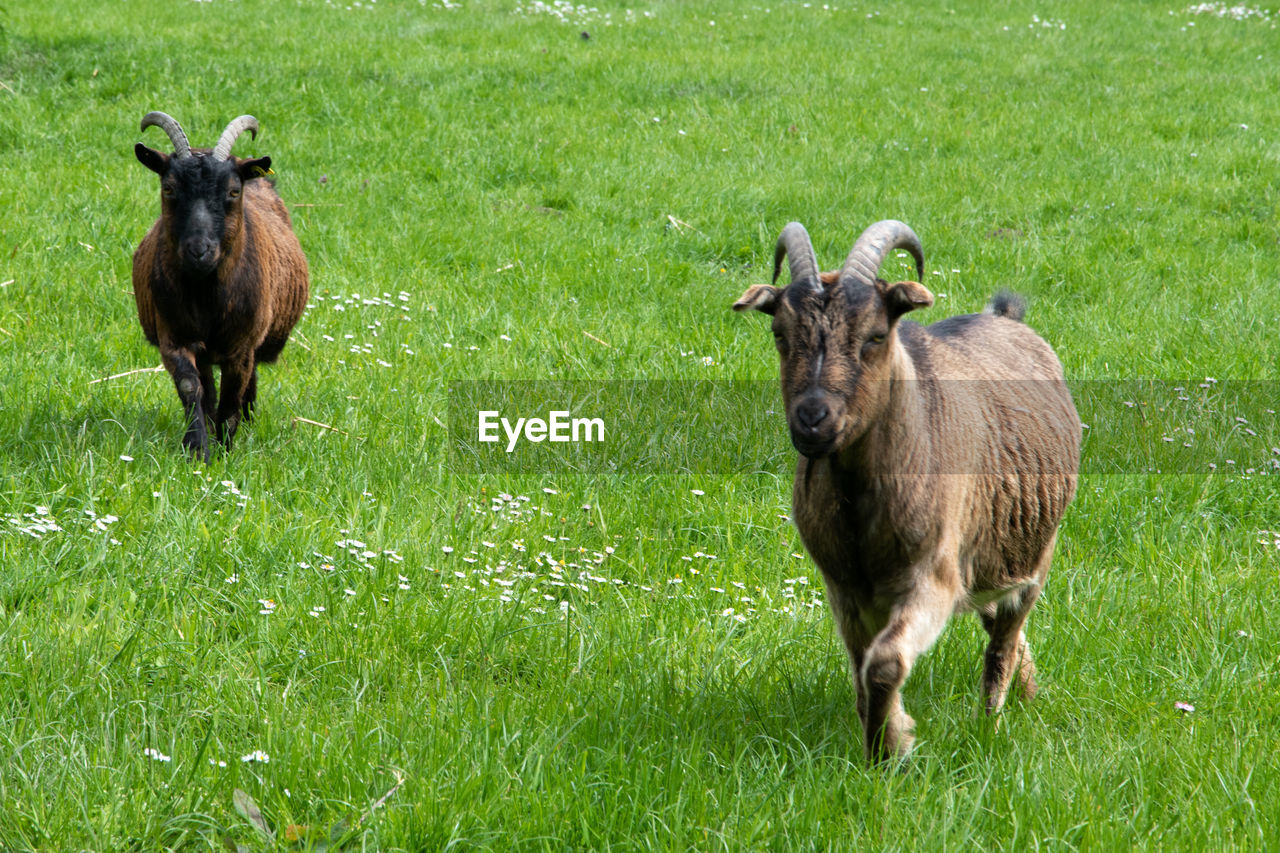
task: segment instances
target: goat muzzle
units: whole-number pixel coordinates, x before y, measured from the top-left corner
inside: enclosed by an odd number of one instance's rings
[[[217,266],[220,259],[219,244],[215,241],[202,236],[183,240],[180,246],[184,266],[194,271],[202,273],[211,273]]]
[[[793,405],[788,420],[792,442],[798,452],[810,458],[819,458],[833,453],[839,434],[838,421],[825,394],[811,393],[803,396]]]

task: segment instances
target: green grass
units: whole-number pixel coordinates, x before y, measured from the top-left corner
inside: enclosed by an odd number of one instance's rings
[[[788,522],[790,484],[762,462],[759,472],[460,471],[448,457],[448,382],[465,379],[770,380],[777,370],[765,323],[727,310],[744,287],[768,278],[774,237],[789,219],[805,222],[824,265],[836,266],[861,228],[878,218],[903,218],[921,234],[935,306],[922,321],[977,309],[1002,285],[1030,297],[1028,321],[1057,348],[1072,379],[1250,382],[1275,382],[1280,355],[1276,168],[1280,155],[1280,57],[1271,20],[1189,16],[1184,3],[819,4],[738,1],[612,5],[568,24],[503,2],[345,4],[238,2],[79,4],[22,0],[0,8],[0,647],[0,850],[222,849],[223,839],[269,848],[233,807],[235,788],[249,792],[274,830],[354,823],[402,777],[404,785],[349,834],[348,849],[1261,849],[1279,844],[1280,547],[1280,479],[1263,472],[1278,425],[1250,411],[1258,435],[1237,464],[1106,475],[1107,459],[1090,458],[1031,631],[1043,695],[993,721],[976,716],[981,629],[958,618],[911,675],[905,702],[919,723],[918,753],[905,773],[866,768],[844,659],[813,567]],[[167,376],[155,372],[91,381],[159,363],[133,316],[129,257],[158,211],[156,181],[133,157],[141,115],[158,108],[177,116],[195,144],[209,144],[234,115],[256,114],[264,131],[236,151],[270,155],[311,264],[313,299],[280,363],[262,372],[259,418],[206,468],[180,453],[181,411]]]

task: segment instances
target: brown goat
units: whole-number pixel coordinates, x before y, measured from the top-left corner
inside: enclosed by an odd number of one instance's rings
[[[896,247],[910,250],[922,278],[923,253],[917,236],[902,222],[882,221],[861,234],[840,272],[820,273],[809,236],[797,222],[784,228],[775,250],[774,282],[784,256],[790,257],[790,286],[755,285],[732,306],[769,313],[781,363],[781,385],[792,442],[800,453],[793,488],[793,517],[807,549],[823,574],[833,616],[850,658],[867,758],[876,761],[910,752],[915,722],[903,710],[900,690],[917,658],[933,644],[953,611],[976,609],[989,636],[981,685],[987,714],[1001,710],[1014,674],[1028,699],[1036,693],[1035,669],[1022,627],[1047,577],[1060,520],[1075,491],[1082,427],[1051,346],[1021,322],[1022,301],[1001,293],[984,314],[953,317],[926,327],[899,319],[905,312],[933,305],[933,295],[918,282],[887,283],[876,275],[885,256]]]
[[[307,262],[292,228],[289,213],[269,180],[271,157],[244,159],[229,156],[235,140],[245,129],[255,136],[259,125],[252,116],[241,116],[230,123],[213,149],[191,149],[182,128],[167,114],[152,111],[142,121],[142,130],[155,125],[167,131],[175,150],[169,156],[137,143],[135,150],[138,160],[161,177],[161,215],[145,236],[133,256],[133,285],[139,320],[148,341],[159,348],[164,365],[174,382],[189,423],[182,444],[207,463],[210,455],[205,418],[212,415],[218,439],[229,449],[242,415],[248,421],[257,398],[257,364],[274,362],[308,302],[309,286]],[[222,395],[218,395],[211,369],[220,366]]]

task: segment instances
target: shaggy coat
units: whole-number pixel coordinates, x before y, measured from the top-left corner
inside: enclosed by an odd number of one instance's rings
[[[161,177],[162,213],[141,242],[133,258],[133,283],[138,316],[147,340],[158,347],[189,419],[184,444],[193,453],[208,461],[209,445],[205,417],[212,417],[218,438],[229,447],[241,417],[250,418],[257,394],[256,364],[275,362],[307,303],[309,292],[308,267],[287,210],[268,178],[270,158],[245,159],[230,157],[217,159],[218,150],[190,149],[184,154],[167,156],[138,144],[137,158]],[[222,373],[220,396],[211,369],[217,365]]]
[[[932,295],[918,282],[888,283],[874,275],[885,253],[896,246],[913,250],[919,274],[923,261],[915,235],[901,223],[888,222],[868,228],[841,273],[817,273],[807,235],[794,223],[779,241],[778,262],[788,249],[792,257],[792,284],[784,289],[761,285],[749,289],[734,307],[772,313],[780,357],[783,394],[793,441],[801,453],[793,486],[794,519],[806,547],[823,574],[833,615],[850,657],[868,759],[878,760],[910,751],[915,723],[902,708],[900,689],[917,657],[933,644],[953,611],[976,609],[989,636],[981,685],[987,713],[1001,709],[1014,674],[1027,698],[1035,694],[1034,666],[1022,627],[1046,580],[1060,521],[1076,489],[1081,427],[1058,360],[1050,346],[1022,322],[1022,303],[1002,295],[982,314],[953,317],[925,327],[898,318],[907,311],[932,304]]]

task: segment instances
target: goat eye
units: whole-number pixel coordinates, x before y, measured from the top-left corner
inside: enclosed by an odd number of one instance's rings
[[[883,334],[874,335],[870,338],[870,342],[876,344],[880,344],[884,342],[887,337]]]
[[[173,188],[165,186],[167,187],[162,187],[162,196],[165,198],[171,198],[174,196],[174,192]]]
[[[239,197],[242,191],[238,188],[231,188],[228,192],[228,196],[231,200]]]

